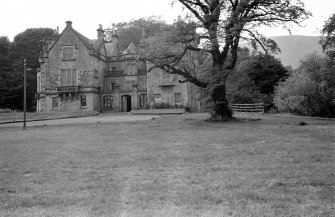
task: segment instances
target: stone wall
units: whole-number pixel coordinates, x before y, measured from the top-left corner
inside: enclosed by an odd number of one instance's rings
[[[151,107],[154,103],[154,95],[157,94],[161,94],[161,96],[162,102],[172,104],[170,105],[175,105],[174,98],[174,94],[176,93],[180,93],[181,95],[181,104],[185,106],[188,105],[188,88],[187,83],[179,83],[179,79],[180,80],[184,79],[180,76],[176,75],[169,75],[163,76],[163,71],[159,69],[153,69],[148,73],[147,80],[147,85],[148,103]]]
[[[76,35],[71,28],[67,27],[58,40],[52,47],[41,66],[42,92],[46,94],[47,96],[43,104],[43,111],[48,111],[52,110],[52,98],[60,96],[60,105],[59,110],[63,111],[94,110],[99,111],[100,105],[100,101],[98,96],[93,97],[93,91],[97,92],[97,91],[102,85],[104,79],[105,63],[104,61],[90,54],[88,49]],[[56,87],[60,86],[60,73],[61,69],[77,69],[77,85],[84,88],[88,88],[92,93],[84,93],[87,95],[86,100],[87,105],[85,108],[81,108],[80,103],[80,93],[70,93],[60,94],[56,92]],[[62,60],[62,46],[75,46],[75,60]]]

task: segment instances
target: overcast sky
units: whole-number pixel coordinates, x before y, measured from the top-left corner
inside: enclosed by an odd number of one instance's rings
[[[104,29],[109,26],[114,22],[130,21],[131,19],[135,19],[152,15],[160,16],[170,23],[182,12],[180,4],[171,7],[171,0],[94,0],[92,1],[82,0],[1,0],[0,23],[0,35],[8,36],[12,42],[14,36],[28,28],[48,27],[55,29],[58,25],[61,32],[65,26],[65,21],[70,20],[73,22],[73,27],[87,37],[92,39],[96,38],[96,30],[101,23]],[[335,12],[335,0],[304,0],[307,9],[313,13],[313,17],[307,20],[303,28],[297,27],[291,30],[293,35],[319,35],[320,29],[331,14]],[[288,35],[288,31],[282,28],[261,29],[261,32],[267,36],[273,36]]]

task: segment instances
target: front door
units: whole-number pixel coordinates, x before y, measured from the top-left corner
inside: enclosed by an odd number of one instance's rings
[[[121,111],[123,112],[127,112],[131,111],[131,96],[129,95],[123,95],[121,98],[122,106]]]

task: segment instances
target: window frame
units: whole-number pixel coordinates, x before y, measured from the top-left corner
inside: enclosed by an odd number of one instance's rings
[[[62,59],[63,61],[67,61],[76,60],[75,46],[73,45],[65,45],[67,46],[62,46]],[[71,49],[73,53],[73,55],[71,58],[70,53],[66,54],[69,56],[65,58],[65,54],[64,56],[66,50],[70,50]]]
[[[154,104],[158,103],[162,103],[162,94],[154,94]],[[157,100],[158,98],[155,96],[159,96],[159,100],[158,102]]]
[[[86,94],[81,94],[80,97],[80,107],[87,107],[87,99]]]
[[[173,97],[174,95],[174,104],[177,105],[181,105],[182,103],[182,94],[179,92],[175,93],[174,93]],[[176,95],[177,96],[178,94],[178,99],[179,97],[178,102],[176,101],[177,99]]]
[[[110,65],[110,71],[117,71],[117,65]]]
[[[74,86],[78,86],[79,81],[78,76],[78,70],[77,68],[74,68],[70,69],[60,69],[59,83],[61,87]],[[63,81],[62,76],[62,71],[65,71],[65,77],[64,75],[65,81]],[[76,79],[76,80],[74,83],[73,80],[74,76]],[[68,78],[71,78],[69,82]],[[65,84],[62,83],[65,82]],[[69,75],[70,72],[70,77]],[[75,77],[74,75],[75,73]],[[72,84],[69,84],[70,83]]]

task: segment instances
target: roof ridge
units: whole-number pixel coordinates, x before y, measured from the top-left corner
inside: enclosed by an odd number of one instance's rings
[[[85,36],[80,33],[79,32],[72,28],[73,31],[84,44],[88,49],[93,49],[95,50],[93,46],[92,41]]]

